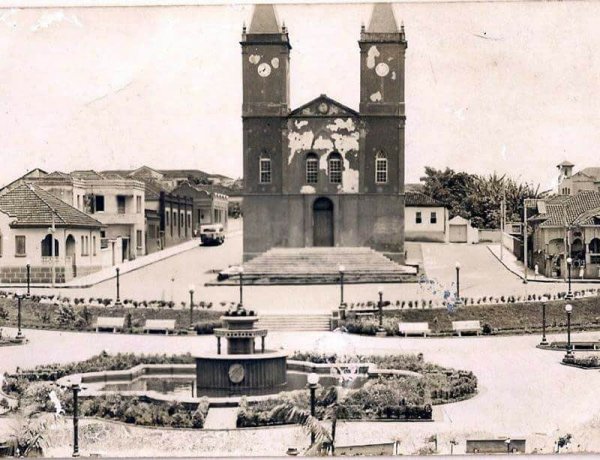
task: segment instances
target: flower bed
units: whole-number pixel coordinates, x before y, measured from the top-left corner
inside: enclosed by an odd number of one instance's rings
[[[571,364],[579,367],[595,369],[596,368],[600,368],[600,357],[596,355],[580,356],[576,354],[574,358],[573,358],[568,361],[565,358],[564,362],[567,364]]]
[[[61,388],[56,384],[56,380],[66,375],[105,370],[119,370],[128,369],[138,364],[183,364],[194,363],[190,354],[169,356],[165,355],[135,355],[130,353],[111,355],[104,353],[81,362],[40,366],[14,374],[4,376],[2,389],[8,396],[19,399],[21,406],[31,411],[55,412],[57,409],[50,394],[54,392],[66,414],[72,414],[72,392]],[[202,428],[209,406],[208,399],[203,398],[192,410],[187,403],[154,401],[140,396],[131,396],[115,394],[108,394],[88,398],[82,397],[79,409],[81,416],[95,416],[139,425],[184,428]]]
[[[129,301],[121,307],[106,306],[95,303],[91,304],[64,298],[43,302],[41,298],[34,296],[30,299],[22,299],[22,327],[27,328],[56,329],[85,331],[94,329],[94,325],[98,316],[125,317],[125,327],[128,332],[135,333],[142,333],[145,322],[149,319],[174,319],[178,330],[186,333],[189,326],[189,309],[173,309],[166,307],[144,307],[136,302],[137,306]],[[196,332],[200,334],[210,334],[215,327],[220,327],[220,312],[196,307],[193,311],[193,320]],[[17,319],[17,300],[10,297],[0,298],[0,324],[16,325]]]
[[[419,355],[398,355],[378,356],[355,356],[359,362],[372,363],[382,369],[405,370],[421,373],[422,378],[418,379],[394,376],[382,377],[368,381],[363,387],[355,390],[347,390],[343,399],[336,410],[338,419],[357,420],[395,419],[400,420],[431,420],[432,405],[458,401],[473,396],[477,391],[477,380],[473,373],[465,371],[459,371],[424,362]],[[309,396],[306,390],[283,392],[278,395],[251,405],[243,399],[238,410],[237,427],[247,427],[277,425],[291,423],[288,412],[279,410],[283,405],[291,406],[305,411],[309,409]],[[289,356],[290,360],[308,361],[314,363],[337,363],[344,360],[336,354],[303,353],[297,352]],[[316,418],[324,418],[324,413],[332,402],[327,400],[330,394],[328,388],[320,387],[316,396]]]
[[[540,303],[522,302],[491,305],[466,305],[456,309],[451,313],[446,310],[438,309],[409,309],[405,310],[383,311],[383,325],[389,335],[399,335],[398,322],[427,322],[433,334],[452,334],[452,321],[480,320],[484,334],[506,331],[525,333],[540,329],[542,325],[542,309]],[[600,296],[576,298],[570,302],[573,306],[573,311],[571,327],[575,329],[600,328]],[[564,309],[565,301],[548,301],[546,308],[546,322],[548,331],[559,330],[566,327],[566,315]],[[349,310],[346,315],[347,320],[338,322],[350,333],[369,335],[375,335],[379,321],[355,318]]]

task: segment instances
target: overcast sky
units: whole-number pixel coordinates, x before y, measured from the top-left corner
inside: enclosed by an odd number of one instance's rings
[[[35,167],[52,170],[134,168],[144,164],[157,168],[195,168],[236,177],[242,173],[241,78],[240,34],[243,22],[250,23],[252,6],[173,7],[0,9],[0,185]],[[600,2],[394,4],[397,19],[405,22],[408,44],[406,67],[406,181],[417,182],[426,165],[481,173],[500,172],[550,188],[557,176],[555,165],[566,158],[580,167],[600,165],[597,150],[600,140]],[[291,43],[291,103],[294,108],[323,93],[358,110],[359,86],[359,51],[357,43],[361,22],[369,22],[370,4],[300,6],[287,4],[278,6],[278,14],[288,27]]]

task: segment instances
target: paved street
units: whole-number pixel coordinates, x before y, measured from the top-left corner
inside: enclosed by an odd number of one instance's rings
[[[240,263],[242,251],[242,231],[234,231],[221,246],[200,246],[121,276],[121,298],[144,300],[173,300],[177,303],[189,300],[188,286],[193,283],[196,288],[195,301],[213,302],[215,308],[220,308],[220,302],[238,301],[239,289],[234,286],[205,287],[204,283],[215,280],[215,271]],[[566,291],[566,283],[534,283],[524,284],[492,255],[486,245],[424,243],[422,248],[426,273],[429,279],[435,280],[442,286],[450,288],[455,279],[455,261],[461,262],[461,295],[469,297],[512,295],[526,296],[533,293],[539,294]],[[335,285],[315,285],[311,286],[244,286],[244,303],[262,313],[316,313],[329,312],[333,306],[339,304],[339,287]],[[383,285],[385,298],[392,300],[413,300],[423,298],[441,301],[441,293],[426,290],[416,283]],[[56,289],[60,294],[72,297],[115,297],[115,280],[111,279],[86,289]],[[345,285],[345,298],[346,302],[364,302],[377,299],[377,285]],[[584,289],[594,287],[594,285],[573,283],[573,289]],[[33,288],[34,293],[50,293],[48,289]]]
[[[459,440],[470,434],[486,436],[524,436],[538,439],[536,446],[549,452],[554,434],[574,433],[574,443],[583,443],[589,433],[581,427],[600,413],[600,400],[597,396],[597,389],[600,384],[600,373],[567,367],[560,364],[562,353],[535,349],[538,336],[411,339],[362,337],[335,333],[271,333],[266,341],[269,348],[282,348],[289,350],[353,351],[357,353],[423,353],[426,360],[452,367],[471,370],[478,376],[480,393],[470,400],[436,408],[434,423],[387,423],[369,424],[369,430],[360,429],[360,424],[345,425],[340,428],[339,444],[350,444],[356,441],[358,429],[362,442],[378,442],[401,438],[407,454],[427,436],[437,432],[442,440],[456,435]],[[13,371],[18,366],[85,359],[107,348],[109,352],[125,351],[151,353],[194,353],[214,349],[216,343],[214,337],[177,337],[75,333],[60,333],[45,331],[25,331],[31,342],[25,346],[0,348],[0,372]],[[242,443],[252,455],[282,455],[285,453],[270,451],[271,445],[254,442],[250,447]],[[574,334],[577,339],[598,338],[598,333]],[[226,435],[233,441],[245,435],[243,431]],[[298,435],[289,434],[290,438],[279,447],[295,442]],[[550,340],[563,339],[563,335],[551,336]],[[105,446],[107,456],[111,452],[109,446]],[[155,455],[167,455],[168,451],[161,452]],[[137,455],[135,451],[121,454]],[[197,433],[200,437],[211,433]],[[599,442],[592,439],[584,442]],[[235,450],[233,454],[244,454]],[[130,437],[137,431],[131,430]]]

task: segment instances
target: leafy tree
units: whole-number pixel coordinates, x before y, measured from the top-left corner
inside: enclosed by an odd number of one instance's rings
[[[539,186],[535,187],[529,184],[518,183],[512,178],[494,173],[487,176],[474,175],[464,172],[456,172],[449,168],[442,170],[426,167],[425,176],[421,178],[424,188],[424,193],[434,198],[448,208],[450,213],[450,218],[458,215],[471,221],[472,225],[479,228],[499,228],[501,220],[501,203],[504,195],[506,206],[506,221],[521,221],[523,214],[523,199],[528,198],[536,198],[539,194]]]

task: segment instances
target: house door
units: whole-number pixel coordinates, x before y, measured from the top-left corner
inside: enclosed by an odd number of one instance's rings
[[[449,241],[452,242],[467,243],[467,225],[450,225],[449,230],[450,230]]]
[[[333,204],[330,199],[322,197],[316,200],[313,205],[313,246],[334,246],[333,209]]]
[[[66,263],[70,263],[72,267],[72,276],[75,277],[77,276],[76,267],[76,244],[75,239],[73,235],[69,234],[66,240],[65,252],[66,258]]]
[[[125,261],[129,260],[129,242],[130,242],[129,238],[122,238],[122,260]]]

